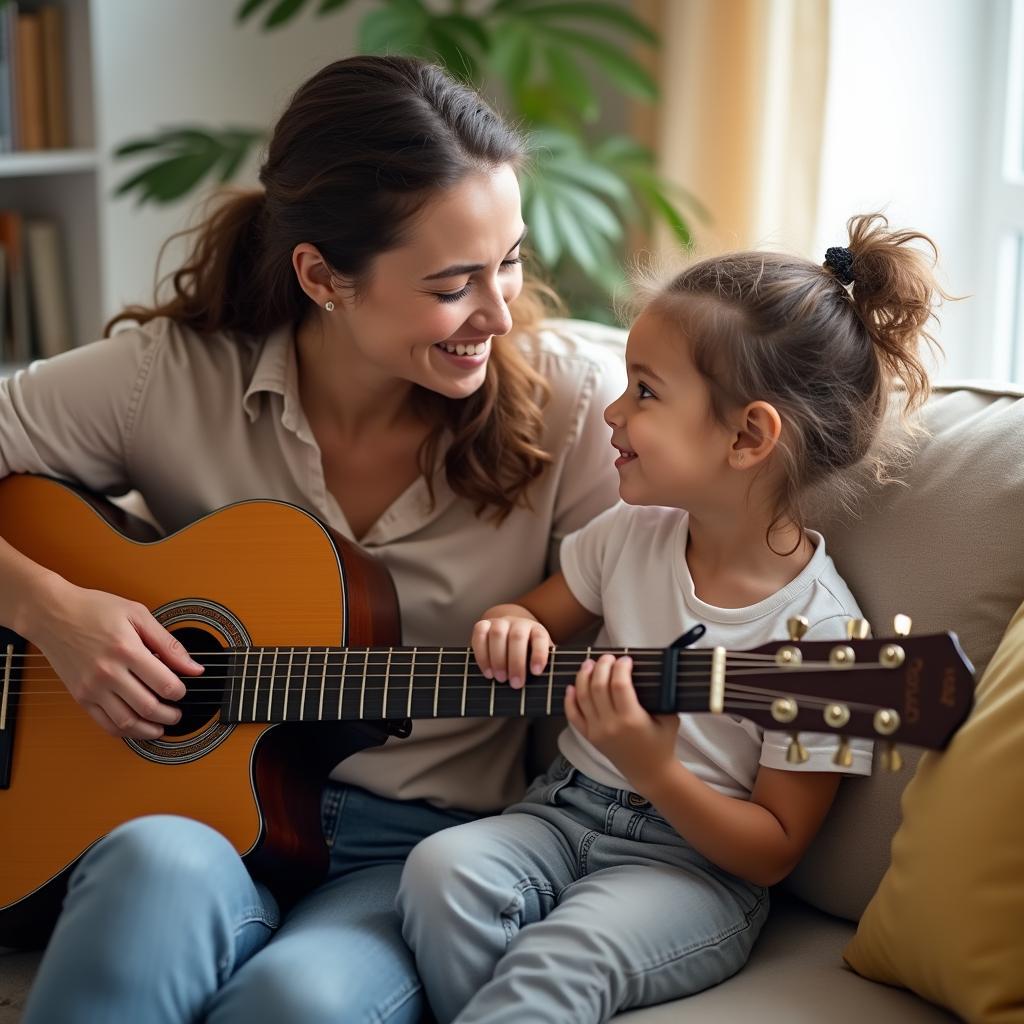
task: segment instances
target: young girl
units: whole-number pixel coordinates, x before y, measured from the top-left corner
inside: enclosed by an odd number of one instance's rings
[[[785,636],[787,618],[805,617],[808,639],[845,638],[846,621],[860,613],[817,532],[803,528],[802,502],[809,487],[846,474],[869,455],[895,380],[903,382],[907,410],[921,404],[929,386],[917,349],[940,292],[925,256],[907,244],[925,236],[889,230],[884,217],[853,217],[848,247],[828,249],[825,264],[753,251],[702,261],[652,297],[632,327],[626,349],[628,389],[606,409],[622,501],[563,541],[560,572],[512,604],[492,606],[472,632],[473,651],[484,674],[517,687],[544,669],[552,639],[561,643],[603,616],[602,644],[609,646],[665,646],[699,622],[707,625],[705,644],[743,650]],[[743,966],[768,913],[768,888],[794,868],[829,810],[841,774],[869,774],[871,745],[851,742],[852,764],[834,764],[835,736],[802,734],[807,759],[786,758],[789,738],[728,715],[652,716],[641,708],[633,688],[630,657],[585,660],[564,702],[570,725],[559,738],[561,757],[504,816],[458,826],[422,841],[407,862],[398,896],[404,931],[439,1022],[605,1021],[621,1010],[676,998],[721,982]]]

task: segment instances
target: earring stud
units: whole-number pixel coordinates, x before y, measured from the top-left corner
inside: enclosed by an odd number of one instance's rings
[[[331,312],[335,309],[335,303],[331,300],[329,300],[325,303],[324,307],[326,311]]]

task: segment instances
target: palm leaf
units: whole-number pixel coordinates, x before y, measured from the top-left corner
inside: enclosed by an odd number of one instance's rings
[[[615,28],[620,29],[653,46],[658,46],[659,36],[653,29],[626,9],[610,3],[590,2],[542,2],[525,6],[522,4],[510,5],[508,9],[513,10],[518,9],[524,18],[550,20],[566,19],[576,23],[582,21],[603,22]]]
[[[222,183],[230,180],[248,155],[265,138],[262,133],[245,129],[225,129],[218,133],[189,127],[164,130],[152,138],[130,141],[119,148],[118,155],[147,153],[156,154],[156,158],[116,186],[114,194],[119,196],[134,192],[138,203],[169,203],[189,193],[205,179],[214,176]]]

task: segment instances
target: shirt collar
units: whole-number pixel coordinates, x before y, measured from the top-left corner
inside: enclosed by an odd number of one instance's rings
[[[298,372],[293,327],[287,325],[269,334],[264,340],[248,386],[242,398],[242,405],[251,422],[255,422],[260,410],[259,395],[265,392],[279,394],[283,399],[282,423],[291,430],[298,432],[304,423],[298,391]]]

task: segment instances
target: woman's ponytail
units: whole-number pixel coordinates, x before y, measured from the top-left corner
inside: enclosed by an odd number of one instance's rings
[[[265,191],[228,189],[213,198],[214,210],[198,225],[171,236],[161,249],[161,257],[171,243],[180,238],[192,238],[190,253],[184,264],[164,279],[159,287],[170,283],[172,298],[152,306],[129,306],[105,325],[107,335],[120,320],[144,323],[157,317],[168,317],[201,333],[223,330],[259,335],[300,314],[302,295],[290,267],[277,267],[266,260],[262,236],[266,204]]]

